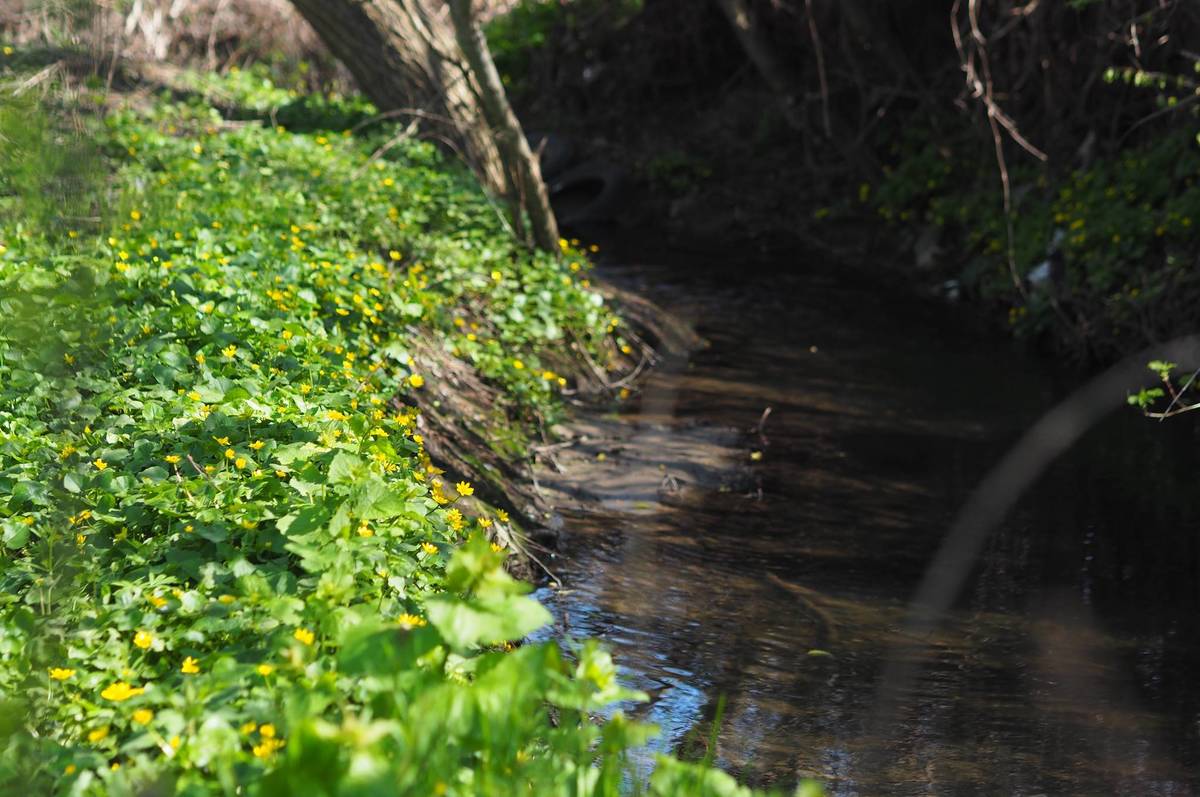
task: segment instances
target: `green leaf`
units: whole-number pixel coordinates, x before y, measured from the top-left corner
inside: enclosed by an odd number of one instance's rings
[[[329,466],[328,478],[331,483],[351,482],[355,480],[357,473],[364,463],[358,456],[342,451],[335,455]]]
[[[428,626],[407,630],[396,627],[386,627],[379,621],[355,626],[341,636],[338,658],[338,669],[348,675],[367,675],[383,677],[400,673],[415,667],[419,658],[438,646],[442,640],[436,631]]]
[[[487,600],[467,600],[446,596],[441,596],[427,600],[426,609],[429,620],[451,647],[462,652],[483,646],[519,640],[533,631],[551,622],[552,618],[548,611],[535,600],[517,595]]]
[[[306,508],[297,513],[290,514],[276,521],[276,526],[279,531],[293,537],[307,534],[326,525],[331,512],[324,504]]]
[[[3,524],[3,533],[2,538],[6,547],[10,549],[17,549],[23,547],[29,540],[31,532],[31,527],[23,523],[12,521],[5,521]]]
[[[169,473],[163,466],[152,466],[141,471],[139,477],[143,479],[148,479],[154,482],[160,482],[169,478]]]
[[[299,442],[284,445],[275,449],[273,456],[275,461],[284,465],[289,465],[298,460],[307,460],[327,450],[326,448],[311,442]]]

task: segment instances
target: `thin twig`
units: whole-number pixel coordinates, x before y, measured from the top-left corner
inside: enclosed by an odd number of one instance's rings
[[[827,138],[833,137],[829,105],[829,92],[823,50],[816,21],[813,13],[812,0],[805,0],[810,36],[812,40],[816,59],[822,106],[823,127]]]
[[[194,459],[191,454],[187,454],[187,461],[191,464],[198,474],[212,482],[212,476],[204,470]]]

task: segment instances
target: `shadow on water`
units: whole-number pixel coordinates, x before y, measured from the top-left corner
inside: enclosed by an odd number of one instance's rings
[[[789,785],[801,777],[823,778],[833,794],[1193,794],[1198,784],[1200,717],[1197,563],[1197,426],[1189,419],[1155,425],[1129,413],[1113,415],[1052,466],[988,541],[955,608],[933,633],[913,639],[904,632],[905,611],[960,505],[1007,448],[1064,390],[1048,367],[980,334],[953,311],[865,281],[861,274],[800,257],[771,271],[712,256],[685,259],[666,253],[654,264],[608,268],[693,323],[711,345],[659,370],[617,418],[602,421],[543,477],[548,487],[588,498],[569,514],[554,568],[565,587],[538,592],[558,620],[551,634],[605,638],[630,684],[649,692],[652,701],[631,711],[663,728],[658,747],[700,756],[718,694],[727,697],[716,761],[753,784]],[[887,723],[878,722],[877,684],[887,664],[909,655],[918,668]]]

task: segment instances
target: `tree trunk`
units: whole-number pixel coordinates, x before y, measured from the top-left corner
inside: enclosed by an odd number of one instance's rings
[[[482,88],[486,77],[472,65],[445,15],[423,0],[292,0],[293,4],[340,61],[344,63],[365,95],[383,112],[408,113],[418,117],[455,148],[474,169],[486,191],[503,199],[517,235],[523,235],[525,213],[534,221],[536,245],[548,249],[557,249],[557,233],[547,242],[545,233],[547,213],[550,230],[556,229],[548,201],[537,203],[547,195],[538,170],[522,167],[518,149],[529,149],[515,116],[510,120],[520,142],[518,148],[506,141],[505,128],[494,123],[483,101],[487,94]],[[487,49],[478,54],[495,75]],[[499,87],[503,109],[509,106]]]
[[[558,229],[537,159],[532,152],[518,120],[510,105],[481,28],[472,8],[472,0],[449,0],[451,16],[460,48],[465,54],[478,91],[477,95],[485,116],[493,131],[502,159],[509,172],[509,182],[517,192],[520,206],[528,213],[535,243],[544,250],[555,251],[559,240]]]

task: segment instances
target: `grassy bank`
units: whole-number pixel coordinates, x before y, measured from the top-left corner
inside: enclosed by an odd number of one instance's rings
[[[25,100],[5,104],[3,149],[4,173],[0,250],[0,521],[4,551],[0,572],[0,792],[31,794],[616,794],[630,778],[625,753],[652,731],[617,716],[600,726],[590,716],[605,705],[641,697],[620,687],[609,656],[589,643],[565,659],[555,645],[517,645],[549,616],[504,569],[509,516],[477,501],[473,484],[439,470],[426,451],[418,398],[437,383],[443,362],[465,363],[504,398],[493,410],[515,453],[539,421],[552,420],[573,381],[561,342],[569,335],[601,363],[624,345],[612,312],[589,286],[585,256],[564,244],[565,258],[534,255],[514,245],[497,214],[466,175],[426,144],[379,132],[359,137],[339,129],[299,133],[257,122],[227,122],[204,102],[166,100],[83,119],[78,141]],[[741,792],[721,773],[662,759],[647,789],[658,794],[732,794]]]

